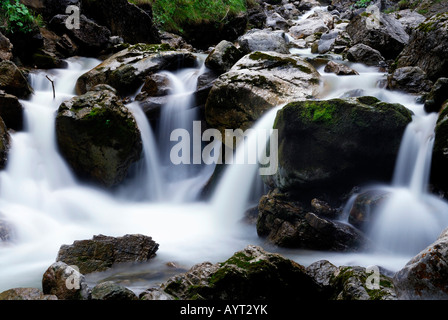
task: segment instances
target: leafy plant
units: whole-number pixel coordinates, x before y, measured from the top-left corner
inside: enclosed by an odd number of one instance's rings
[[[365,8],[373,1],[371,0],[358,0],[355,4],[356,7],[359,8]]]
[[[1,5],[1,11],[0,15],[1,27],[6,30],[6,33],[14,33],[18,32],[23,33],[27,33],[31,32],[36,25],[42,25],[42,18],[31,13],[26,6],[20,3],[19,0],[4,0]]]

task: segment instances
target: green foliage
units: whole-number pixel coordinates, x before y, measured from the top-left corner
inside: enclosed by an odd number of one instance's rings
[[[183,26],[191,24],[197,24],[203,22],[211,22],[220,23],[230,16],[245,11],[249,5],[253,5],[253,0],[128,0],[136,5],[140,5],[148,3],[152,5],[154,20],[162,29],[171,32],[183,32]]]
[[[42,18],[31,13],[26,6],[20,3],[19,0],[4,0],[1,5],[0,22],[1,28],[5,29],[6,33],[27,33],[31,32],[36,25],[42,25]]]
[[[365,8],[373,1],[371,0],[358,0],[355,4],[356,7],[359,8]]]

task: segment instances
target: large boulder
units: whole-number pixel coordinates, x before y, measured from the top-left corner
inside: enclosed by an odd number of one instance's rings
[[[51,19],[49,23],[52,29],[60,35],[67,34],[76,44],[78,49],[77,54],[84,55],[95,56],[107,49],[110,44],[110,40],[111,34],[110,30],[83,15],[81,15],[79,20],[80,26],[79,28],[67,29],[66,22],[69,16],[62,14],[58,14]]]
[[[127,301],[138,300],[138,298],[133,291],[125,287],[115,283],[111,281],[106,281],[97,285],[92,289],[91,294],[91,300],[102,300],[123,301]]]
[[[39,14],[43,17],[45,21],[49,21],[53,17],[58,14],[65,14],[67,7],[72,5],[80,7],[81,0],[22,0],[20,1],[35,12]]]
[[[108,1],[88,0],[82,0],[82,10],[85,15],[93,19],[98,23],[105,26],[115,35],[122,37],[125,42],[134,44],[139,43],[160,43],[160,39],[157,28],[154,26],[152,16],[148,12],[125,0],[112,0]]]
[[[154,257],[159,245],[150,237],[142,235],[126,235],[122,237],[113,237],[101,235],[97,235],[90,240],[82,240],[76,241],[71,245],[62,245],[58,253],[57,260],[72,265],[76,265],[81,273],[85,274],[107,270],[115,264],[127,262],[131,263],[136,262],[145,262]]]
[[[319,91],[320,76],[313,66],[300,57],[272,52],[260,52],[256,51],[245,56],[234,65],[230,71],[220,76],[214,83],[207,100],[205,108],[206,120],[210,127],[220,130],[229,129],[247,129],[266,111],[275,106],[299,99],[316,96]]]
[[[178,299],[185,300],[199,299],[205,300],[295,300],[312,299],[318,297],[318,286],[312,278],[306,274],[304,267],[291,260],[284,258],[278,254],[268,253],[260,247],[249,245],[244,250],[237,252],[225,262],[214,264],[207,262],[195,265],[185,273],[172,277],[160,286],[164,291]]]
[[[327,32],[334,27],[334,19],[332,15],[328,12],[322,11],[317,11],[305,19],[299,20],[295,22],[296,24],[289,29],[289,34],[293,37],[297,39],[305,38],[312,35],[316,34],[322,34]]]
[[[52,264],[44,273],[42,279],[42,285],[43,293],[47,295],[53,295],[62,300],[86,300],[90,298],[90,290],[85,279],[85,276],[76,269],[76,266],[70,266],[60,261]]]
[[[397,68],[408,66],[418,66],[425,72],[430,80],[435,81],[440,77],[448,77],[448,13],[444,13],[435,15],[419,25],[413,32],[408,45],[404,49],[398,57]]]
[[[346,29],[354,44],[362,43],[371,47],[377,50],[387,59],[395,59],[400,53],[408,42],[409,40],[409,36],[406,32],[403,26],[393,15],[389,14],[380,13],[378,8],[378,11],[373,10],[368,13],[358,15],[352,19]]]
[[[59,108],[56,119],[56,130],[58,146],[62,154],[78,176],[106,187],[116,186],[126,178],[129,167],[141,158],[142,146],[141,136],[135,120],[132,114],[112,91],[108,90],[91,91],[81,96],[75,97],[68,101],[62,103]]]
[[[423,250],[408,262],[405,267],[395,274],[394,278],[394,282],[397,293],[399,299],[408,300],[430,300],[439,299],[448,300],[448,230],[444,230],[438,240]]]
[[[352,98],[315,101],[301,101],[290,103],[278,112],[274,127],[278,132],[278,157],[279,169],[275,175],[263,177],[269,185],[285,190],[294,191],[318,189],[330,191],[338,189],[340,193],[345,187],[350,189],[355,185],[372,181],[387,181],[391,179],[402,137],[405,129],[412,119],[412,112],[400,104],[391,104],[383,102],[373,97]]]
[[[0,90],[3,90],[10,94],[14,95],[20,98],[25,98],[29,96],[33,91],[24,75],[20,70],[13,62],[9,61],[2,61],[0,64]]]
[[[246,54],[255,51],[272,51],[285,54],[289,54],[288,41],[286,34],[282,31],[273,31],[266,29],[267,30],[252,29],[242,36],[238,38],[238,42],[242,51]]]
[[[107,84],[115,88],[119,94],[125,95],[134,93],[144,82],[146,77],[155,72],[162,70],[173,70],[183,67],[191,67],[196,63],[196,59],[194,55],[186,51],[174,51],[166,44],[159,45],[137,44],[129,47],[113,55],[104,61],[98,66],[82,75],[77,81],[76,88],[78,94],[84,94],[98,84]]]
[[[368,248],[369,244],[362,234],[352,227],[346,224],[330,220],[324,217],[308,211],[304,207],[301,203],[292,201],[283,195],[275,192],[269,192],[269,194],[261,197],[258,208],[257,231],[258,235],[265,238],[270,242],[281,247],[312,249],[313,250],[339,251],[357,251]]]

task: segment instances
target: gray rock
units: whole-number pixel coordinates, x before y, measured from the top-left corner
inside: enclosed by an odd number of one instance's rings
[[[223,40],[218,44],[208,56],[205,61],[205,65],[209,68],[218,72],[223,73],[229,71],[237,61],[241,59],[245,55],[229,41]]]
[[[385,60],[379,51],[372,48],[364,44],[360,43],[350,48],[347,52],[347,60],[354,62],[360,62],[364,63],[369,66],[379,66],[381,62]]]
[[[151,288],[146,290],[139,295],[139,299],[142,300],[161,300],[165,301],[170,300],[174,300],[172,296],[168,294],[159,288]]]
[[[333,61],[329,61],[325,67],[323,72],[331,73],[335,73],[335,74],[340,76],[349,75],[359,75],[359,73],[355,70],[347,66],[340,63],[337,63]]]
[[[76,266],[70,266],[60,261],[59,261],[52,264],[43,275],[42,282],[43,293],[49,295],[53,295],[62,300],[88,300],[90,297],[90,291],[84,277],[76,268]]]
[[[288,45],[288,41],[286,35],[283,31],[276,31],[266,30],[252,29],[245,34],[238,38],[238,44],[240,45],[240,49],[245,53],[249,53],[255,51],[272,51],[285,54],[289,53]]]
[[[411,93],[418,93],[424,91],[429,92],[432,86],[432,82],[428,80],[425,72],[419,67],[404,67],[396,69],[391,75],[389,75],[387,80],[389,89],[394,89],[403,91]]]
[[[332,31],[322,35],[318,43],[318,53],[322,54],[327,52],[331,50],[334,44],[336,39],[338,36],[340,32],[338,31]]]

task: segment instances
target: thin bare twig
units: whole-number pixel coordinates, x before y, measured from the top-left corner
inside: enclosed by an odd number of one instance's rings
[[[54,80],[50,79],[47,74],[46,77],[50,82],[51,82],[53,91],[53,97],[55,100],[55,91]]]

